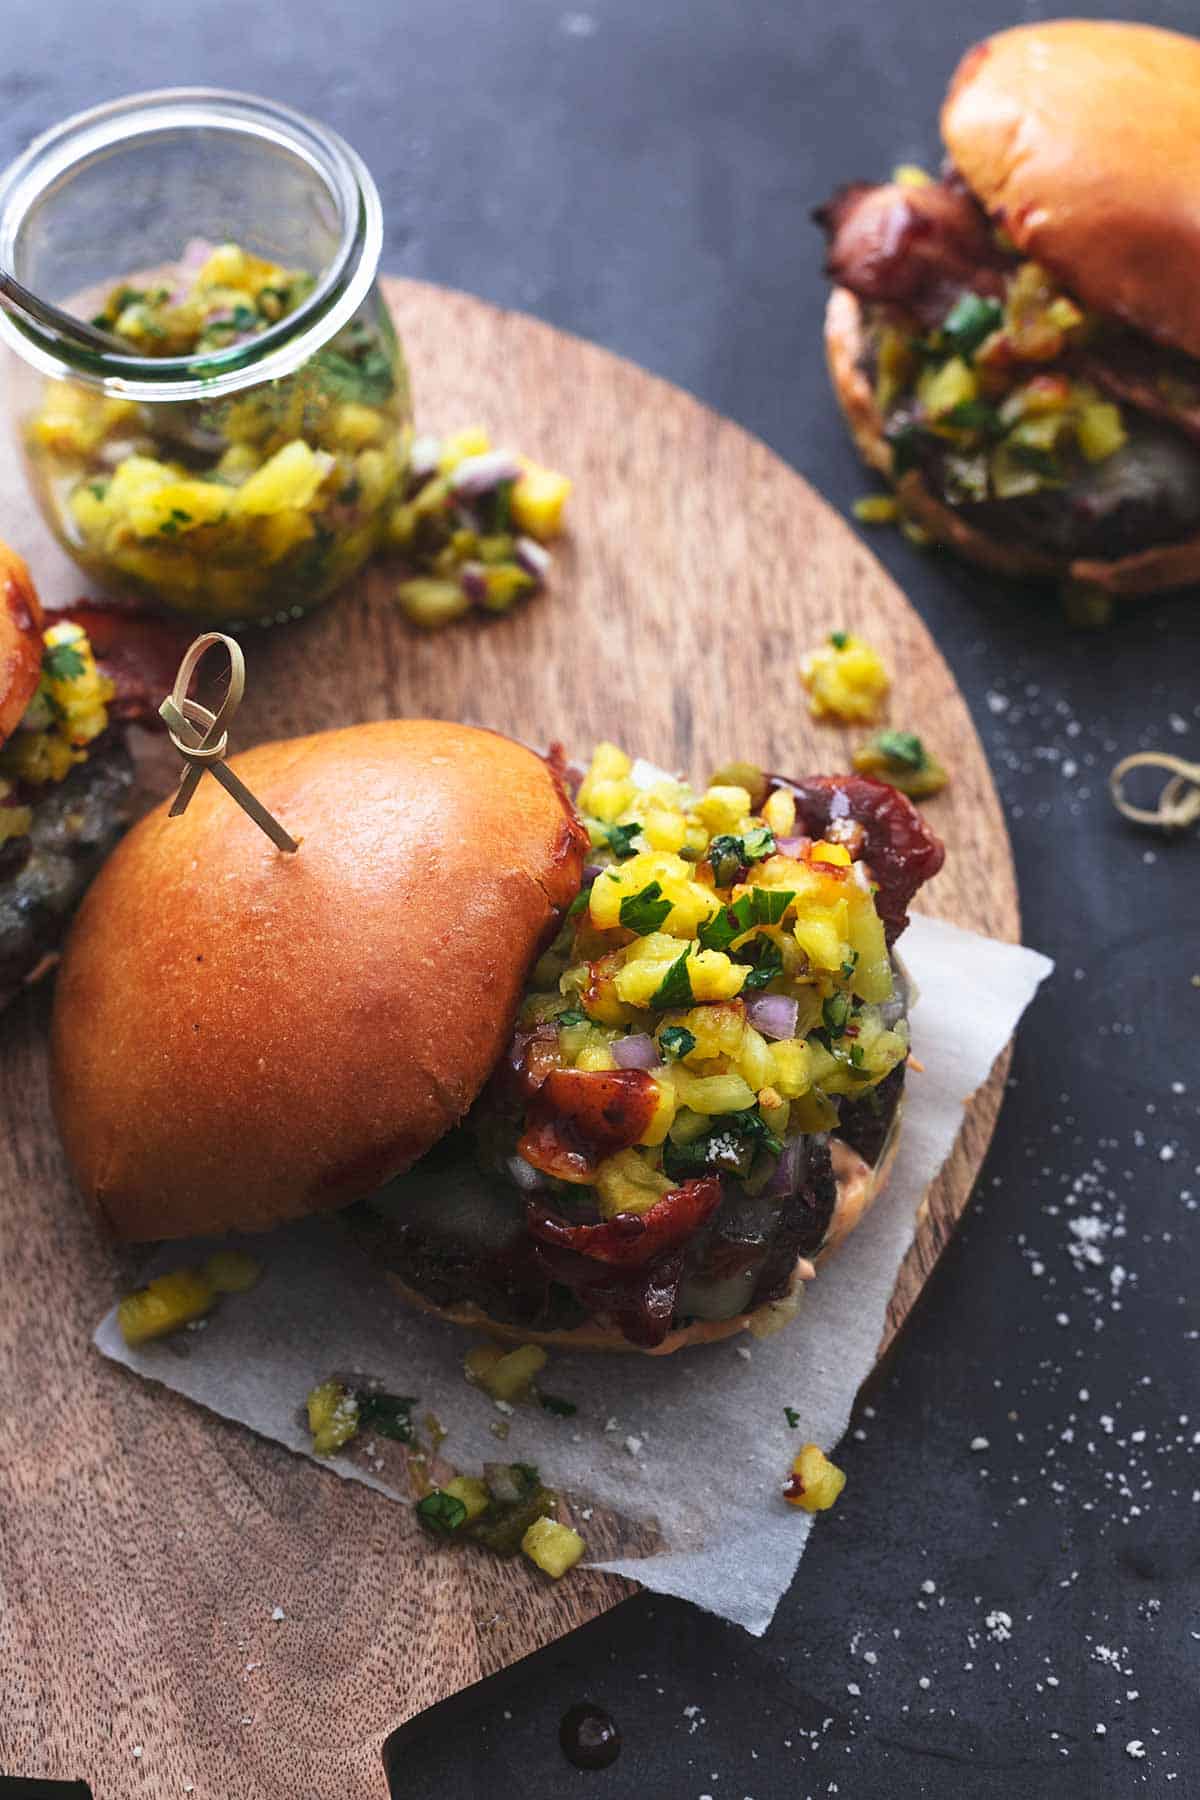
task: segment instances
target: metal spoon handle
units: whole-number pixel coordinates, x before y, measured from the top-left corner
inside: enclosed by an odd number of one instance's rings
[[[33,319],[59,336],[82,343],[95,350],[128,357],[131,349],[118,338],[71,314],[65,312],[39,297],[20,282],[10,272],[0,269],[0,303],[8,310]]]

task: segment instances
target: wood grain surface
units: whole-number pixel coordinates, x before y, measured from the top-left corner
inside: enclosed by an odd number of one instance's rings
[[[195,1794],[213,1800],[335,1800],[384,1792],[380,1744],[407,1717],[595,1615],[630,1591],[621,1582],[580,1572],[552,1587],[527,1568],[429,1548],[400,1508],[102,1362],[89,1340],[121,1273],[70,1193],[49,1115],[44,1051],[47,994],[19,1002],[0,1023],[0,1351],[0,1771],[90,1780],[98,1800]],[[460,294],[398,281],[388,287],[413,369],[419,426],[437,431],[480,419],[497,437],[574,475],[570,536],[557,552],[552,591],[505,621],[470,622],[429,638],[412,632],[390,600],[388,572],[377,568],[313,621],[247,639],[248,696],[236,723],[237,743],[399,713],[462,718],[585,754],[599,736],[700,777],[735,755],[790,773],[841,768],[854,740],[810,721],[796,677],[802,653],[837,625],[859,629],[882,649],[894,674],[892,722],[920,730],[953,767],[954,783],[928,810],[948,846],[947,866],[920,902],[932,914],[1010,940],[1019,934],[1014,874],[999,805],[966,707],[926,630],[893,583],[812,489],[755,440],[679,391],[597,348]],[[967,1108],[956,1154],[931,1193],[889,1310],[889,1337],[902,1321],[961,1211],[995,1123],[1003,1069]],[[52,543],[9,461],[0,475],[0,532],[25,553],[50,603],[81,593],[83,580]]]

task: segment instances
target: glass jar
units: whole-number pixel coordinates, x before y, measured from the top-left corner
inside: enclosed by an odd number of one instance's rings
[[[30,318],[0,311],[0,332],[16,353],[11,391],[25,467],[41,509],[64,548],[102,587],[162,609],[230,627],[294,619],[326,599],[377,548],[386,514],[404,475],[411,438],[411,406],[404,358],[376,279],[382,236],[379,196],[365,165],[340,137],[283,106],[230,92],[181,88],[132,96],[75,116],[38,139],[0,178],[0,264],[41,297],[116,332],[130,353],[99,351],[83,338],[60,337]]]

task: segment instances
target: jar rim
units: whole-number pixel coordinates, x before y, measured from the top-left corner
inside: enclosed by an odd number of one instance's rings
[[[0,266],[15,270],[20,230],[39,197],[117,146],[163,134],[202,128],[253,137],[292,153],[322,180],[339,213],[340,241],[311,291],[291,313],[244,343],[198,354],[160,358],[104,352],[82,337],[74,341],[26,315],[0,309],[0,337],[25,360],[52,378],[71,378],[127,399],[176,402],[214,398],[291,373],[351,319],[375,280],[382,246],[382,210],[375,183],[362,159],[337,133],[292,108],[254,95],[218,88],[167,88],[129,95],[70,116],[38,137],[0,175]]]

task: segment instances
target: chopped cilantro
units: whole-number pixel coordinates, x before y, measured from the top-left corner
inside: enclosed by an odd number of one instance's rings
[[[565,915],[568,920],[574,918],[586,910],[590,901],[591,889],[591,883],[573,899]]]
[[[887,440],[892,452],[892,475],[897,479],[920,465],[922,447],[927,436],[917,424],[907,422],[887,433]],[[835,643],[838,634],[834,634],[835,647],[845,647]]]
[[[355,1395],[358,1408],[359,1430],[369,1426],[377,1435],[407,1443],[412,1442],[414,1434],[410,1413],[416,1402],[415,1397],[394,1395],[372,1390],[359,1390]]]
[[[741,990],[747,992],[765,987],[774,977],[782,973],[783,965],[781,948],[770,938],[760,937],[744,947],[742,961],[745,951],[753,951],[752,965]]]
[[[788,1425],[791,1429],[796,1429],[800,1426],[801,1416],[798,1410],[790,1406],[785,1406],[784,1410]]]
[[[680,956],[672,963],[650,1002],[651,1007],[663,1009],[691,1004],[694,998],[687,963],[690,948],[686,946]]]
[[[697,1040],[693,1033],[684,1026],[672,1025],[664,1028],[659,1034],[658,1041],[660,1049],[669,1060],[680,1060],[686,1057],[695,1049]]]
[[[944,320],[941,329],[942,335],[953,350],[961,355],[969,357],[1001,323],[1003,318],[1003,307],[998,299],[965,292],[955,303]]]
[[[99,501],[103,501],[107,493],[109,484],[106,479],[89,481],[86,485],[87,490],[91,496]]]
[[[576,1403],[560,1397],[542,1393],[538,1395],[541,1408],[556,1417],[571,1417],[576,1415],[578,1409]]]
[[[533,1490],[539,1486],[541,1480],[538,1466],[523,1462],[515,1462],[509,1466],[514,1472],[520,1476],[527,1490]]]
[[[941,423],[980,434],[986,437],[995,438],[1003,436],[1004,426],[996,409],[987,403],[976,400],[965,400],[958,403],[945,414]]]
[[[636,853],[631,842],[642,830],[641,823],[636,821],[625,825],[609,825],[602,828],[609,848],[618,860],[624,860]]]
[[[840,972],[845,979],[849,980],[855,972],[859,959],[859,951],[851,950],[848,960],[841,965]]]
[[[633,931],[640,936],[646,936],[658,930],[671,911],[672,903],[669,899],[663,898],[661,885],[657,880],[651,882],[636,894],[627,896],[620,901],[619,918],[622,927]]]
[[[494,533],[504,533],[509,531],[511,524],[513,481],[506,481],[498,484],[494,491],[493,500],[493,517],[492,528]]]
[[[436,1488],[417,1503],[416,1510],[418,1518],[424,1527],[437,1535],[450,1536],[459,1529],[467,1518],[467,1508],[461,1499]]]
[[[754,828],[746,834],[742,841],[746,861],[751,862],[765,859],[774,854],[776,849],[776,842],[774,834],[770,827],[763,825]]]
[[[850,996],[842,992],[836,992],[824,1001],[822,1008],[822,1017],[824,1025],[832,1035],[842,1035],[849,1020],[851,1008]]]
[[[756,886],[750,891],[756,922],[762,924],[776,924],[781,921],[788,907],[795,898],[795,890],[778,889]]]
[[[744,934],[755,922],[754,902],[750,894],[744,894],[734,903],[724,907],[698,928],[698,939],[703,948],[724,951],[738,937]]]
[[[85,674],[85,658],[74,642],[64,642],[46,648],[43,653],[43,671],[51,681],[73,681]]]
[[[566,1009],[555,1016],[554,1022],[557,1027],[575,1026],[588,1023],[589,1019],[587,1013],[581,1008],[577,1006]]]
[[[669,1137],[663,1145],[663,1169],[670,1179],[678,1181],[697,1178],[709,1169],[740,1176],[748,1175],[760,1150],[777,1157],[782,1151],[782,1142],[768,1129],[756,1107],[744,1111],[720,1116],[707,1134],[687,1144],[675,1144]]]
[[[731,834],[719,834],[711,839],[708,849],[708,857],[713,873],[714,882],[717,887],[731,886],[738,878],[745,862],[743,839]]]
[[[843,630],[838,630],[830,633],[829,640],[831,644],[835,649],[840,651],[845,649],[849,640],[849,634]]]
[[[888,761],[913,771],[920,770],[926,763],[926,754],[921,740],[915,733],[898,730],[885,730],[878,733],[875,740],[875,746]]]

